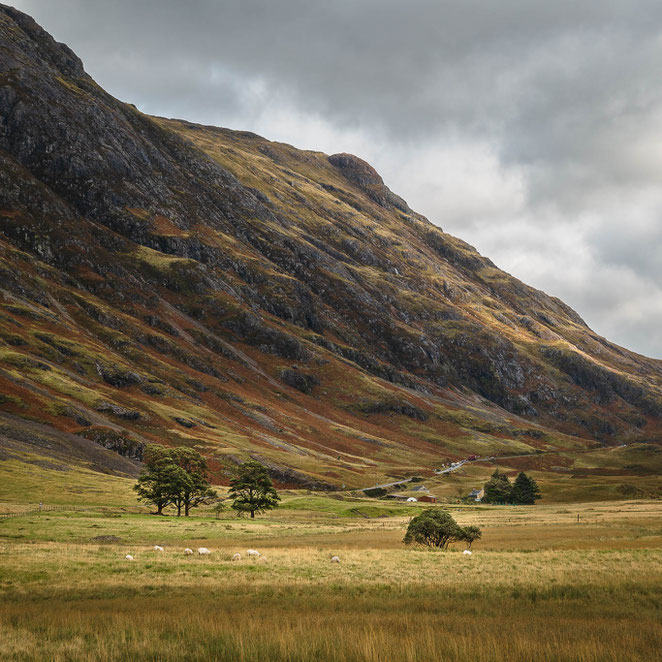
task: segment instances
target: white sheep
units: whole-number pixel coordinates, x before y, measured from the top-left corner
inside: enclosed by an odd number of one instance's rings
[[[134,557],[132,555],[128,554],[125,556],[125,560],[132,561],[134,560]]]
[[[194,553],[192,549],[188,548],[187,547],[184,551],[184,553],[186,556],[193,555]]]
[[[464,550],[463,553],[465,555],[470,555],[473,553],[469,550]]]
[[[235,553],[232,557],[231,561],[240,561],[241,559],[241,554],[239,553]]]
[[[200,547],[197,551],[200,556],[206,555],[210,555],[210,550],[204,547]]]
[[[248,557],[259,557],[261,556],[259,552],[258,551],[253,549],[249,549],[246,553]]]
[[[331,559],[331,563],[340,563],[340,561],[339,557],[334,555]]]
[[[156,545],[153,547],[154,551],[160,552],[164,552],[164,548],[162,546]]]

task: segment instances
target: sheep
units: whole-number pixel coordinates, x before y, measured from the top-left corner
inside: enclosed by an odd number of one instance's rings
[[[469,550],[464,550],[463,553],[465,555],[470,555],[473,553]]]
[[[259,557],[261,556],[259,552],[258,551],[253,549],[249,549],[246,553],[248,557]]]
[[[125,556],[125,560],[132,561],[134,560],[134,557],[132,555],[128,554]]]
[[[154,551],[160,552],[164,552],[164,548],[162,546],[156,545],[153,547]]]
[[[331,563],[340,563],[340,561],[339,557],[334,555],[331,559]]]
[[[199,556],[207,555],[210,555],[210,550],[204,547],[202,547],[197,550]]]
[[[239,553],[235,553],[232,557],[231,561],[240,561],[241,559],[241,554]]]
[[[192,549],[188,548],[187,547],[184,551],[184,553],[186,556],[193,555],[194,553]]]

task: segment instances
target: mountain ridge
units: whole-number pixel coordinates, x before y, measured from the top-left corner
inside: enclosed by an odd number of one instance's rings
[[[658,440],[662,413],[662,363],[622,349],[594,333],[571,307],[505,273],[463,241],[444,233],[389,189],[372,166],[352,155],[303,151],[253,134],[146,115],[106,94],[85,72],[81,61],[24,14],[0,4],[0,316],[0,410],[92,438],[99,427],[141,442],[185,443],[209,454],[215,471],[246,456],[259,456],[283,482],[319,486],[364,485],[388,473],[420,470],[443,457],[588,446],[592,444]]]

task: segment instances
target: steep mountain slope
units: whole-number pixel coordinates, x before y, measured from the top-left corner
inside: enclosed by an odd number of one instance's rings
[[[658,438],[662,412],[662,363],[629,352],[597,336],[565,303],[525,285],[419,215],[387,188],[371,166],[348,153],[329,156],[271,142],[255,135],[148,116],[108,95],[86,74],[79,59],[22,13],[0,4],[0,410],[80,435],[139,458],[145,440],[194,445],[210,456],[216,472],[250,453],[270,464],[280,481],[325,487],[366,485],[388,474],[416,471],[450,457],[494,454]]]

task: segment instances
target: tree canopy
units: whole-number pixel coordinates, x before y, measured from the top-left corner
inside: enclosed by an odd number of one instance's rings
[[[469,537],[472,542],[480,537],[482,532],[479,528],[474,526],[465,528],[461,527],[448,512],[440,508],[429,508],[424,510],[410,521],[403,542],[408,545],[417,544],[443,549],[447,548],[450,543],[465,540],[470,546]]]
[[[470,548],[473,542],[480,539],[482,536],[482,531],[479,527],[474,525],[470,525],[462,529],[462,535],[461,539],[466,542],[468,548]]]
[[[501,474],[497,468],[489,480],[484,486],[484,495],[482,499],[482,503],[504,504],[512,502],[512,486],[508,478],[505,474]]]
[[[516,478],[513,486],[512,493],[513,502],[519,504],[531,505],[535,503],[536,500],[541,498],[542,496],[536,481],[528,476],[524,472],[520,472]]]
[[[236,476],[230,482],[230,489],[229,496],[233,499],[232,508],[241,513],[249,512],[252,519],[256,513],[261,513],[276,507],[280,499],[268,474],[266,467],[256,461],[247,461],[238,468]]]
[[[165,507],[172,505],[177,508],[177,515],[180,516],[183,508],[185,516],[189,515],[190,509],[216,496],[216,492],[210,488],[206,459],[196,451],[187,447],[169,448],[155,444],[147,446],[144,455],[144,466],[134,488],[138,494],[138,499],[156,506],[158,515],[162,515]]]
[[[517,477],[513,485],[506,475],[501,473],[496,469],[489,480],[484,486],[484,496],[482,499],[482,503],[503,504],[532,505],[538,499],[542,498],[539,488],[535,480],[526,475],[524,472],[520,472]]]

